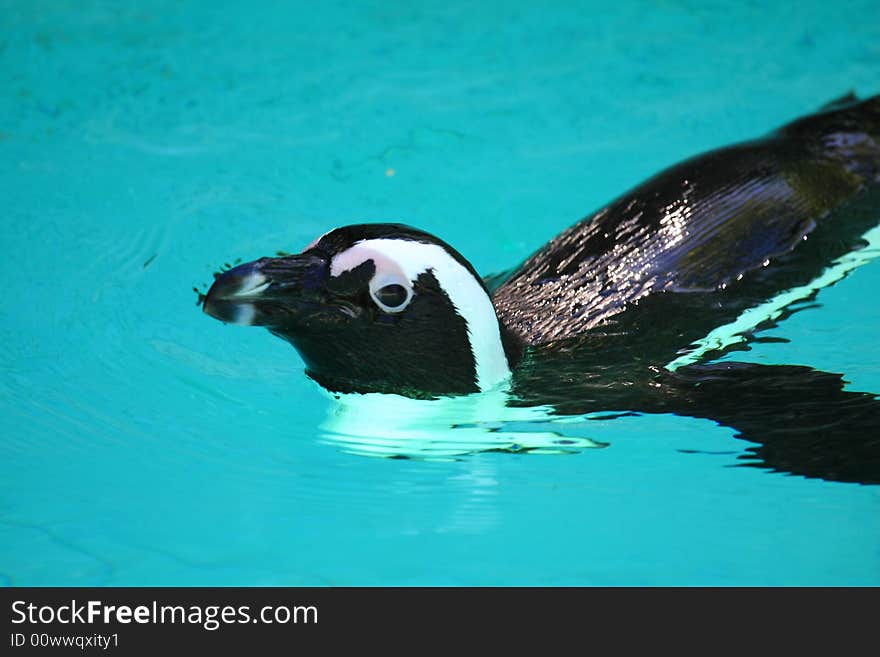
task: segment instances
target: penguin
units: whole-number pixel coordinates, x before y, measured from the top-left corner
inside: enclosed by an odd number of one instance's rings
[[[801,367],[717,362],[719,357],[746,347],[759,330],[780,320],[874,255],[866,246],[880,243],[880,95],[863,100],[849,94],[760,138],[707,152],[666,169],[565,230],[509,272],[483,279],[460,252],[437,236],[397,223],[356,224],[330,230],[295,255],[259,259],[220,273],[201,302],[205,313],[226,323],[261,326],[293,345],[302,357],[307,375],[333,394],[381,394],[428,400],[507,390],[509,406],[525,408],[545,405],[566,416],[598,412],[673,413],[716,420],[758,445],[751,455],[760,467],[843,481],[880,483],[880,405],[872,394],[846,391],[841,376]],[[792,429],[791,417],[800,418],[801,438]]]

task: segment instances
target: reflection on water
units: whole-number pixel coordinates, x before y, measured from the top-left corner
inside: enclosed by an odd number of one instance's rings
[[[417,400],[395,395],[375,393],[365,394],[335,395],[321,428],[326,441],[340,445],[344,451],[356,454],[395,458],[413,458],[427,460],[449,460],[462,455],[486,451],[522,452],[546,454],[561,454],[608,446],[587,437],[573,435],[572,426],[579,418],[552,416],[550,406],[518,408],[508,406],[509,395],[503,388],[478,394],[429,400]]]

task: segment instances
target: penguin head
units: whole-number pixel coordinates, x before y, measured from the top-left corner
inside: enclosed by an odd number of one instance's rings
[[[291,343],[303,358],[307,374],[331,392],[383,392],[421,398],[477,392],[490,389],[507,378],[516,347],[499,322],[485,285],[469,262],[447,243],[427,233],[397,224],[365,224],[338,228],[321,236],[297,255],[260,259],[220,273],[204,300],[203,311],[224,322],[265,327],[273,334]]]

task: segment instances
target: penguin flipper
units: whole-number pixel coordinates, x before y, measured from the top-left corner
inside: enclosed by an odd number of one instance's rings
[[[762,331],[776,326],[794,312],[816,307],[821,291],[838,283],[858,268],[880,257],[880,189],[874,189],[840,208],[826,218],[827,224],[812,232],[803,244],[776,259],[771,266],[759,270],[725,290],[661,294],[644,299],[639,305],[612,318],[606,323],[624,336],[619,348],[630,350],[632,356],[672,370],[685,365],[716,359],[734,350],[746,350]]]
[[[666,169],[557,236],[530,258],[492,294],[500,319],[528,345],[538,345],[577,336],[596,327],[650,296],[718,291],[721,304],[726,296],[751,294],[744,289],[755,279],[772,293],[787,286],[787,277],[800,273],[780,265],[780,260],[801,261],[808,270],[820,267],[849,249],[860,219],[852,206],[873,202],[872,226],[877,225],[877,199],[880,188],[880,96],[808,115],[779,128],[763,138],[707,152]],[[546,313],[548,299],[566,313]],[[821,251],[809,246],[818,241],[828,246]]]
[[[682,368],[665,382],[666,392],[672,399],[669,410],[680,415],[709,419],[735,430],[738,438],[755,443],[742,458],[743,465],[834,481],[880,485],[880,401],[875,394],[846,390],[843,376],[799,366],[726,362]]]

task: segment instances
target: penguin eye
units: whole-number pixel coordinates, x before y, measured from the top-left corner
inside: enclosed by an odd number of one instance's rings
[[[370,290],[372,298],[381,309],[387,312],[398,312],[404,309],[411,297],[411,290],[401,284],[394,283]]]

